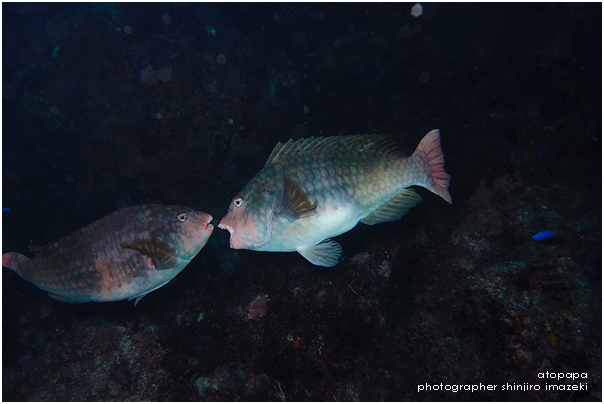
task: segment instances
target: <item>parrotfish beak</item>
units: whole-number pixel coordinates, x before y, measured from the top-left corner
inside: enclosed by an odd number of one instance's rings
[[[230,234],[230,247],[233,249],[241,249],[241,247],[235,242],[234,244],[234,229],[231,227],[225,224],[224,225],[222,221],[217,226],[221,229],[228,230]]]
[[[214,228],[214,227],[211,223],[211,222],[213,219],[214,218],[210,215],[208,215],[207,223],[204,229],[203,230],[207,233],[211,234],[213,232]]]
[[[210,223],[213,219],[211,215],[204,213],[201,215],[191,215],[192,220],[190,229],[192,233],[187,233],[188,235],[183,238],[184,242],[184,249],[190,253],[197,253],[200,249],[204,247],[212,234],[215,227]]]
[[[228,230],[230,234],[230,247],[233,249],[246,249],[236,240],[236,236],[234,226],[234,218],[230,211],[221,220],[218,226],[221,229]]]

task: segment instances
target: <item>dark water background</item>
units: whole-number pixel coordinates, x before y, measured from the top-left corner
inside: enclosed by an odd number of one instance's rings
[[[454,205],[420,188],[424,201],[400,221],[370,227],[363,225],[336,239],[344,246],[344,260],[335,268],[316,268],[298,255],[229,250],[227,232],[218,229],[196,259],[168,285],[144,298],[134,310],[129,302],[75,305],[57,302],[7,269],[3,269],[3,401],[115,400],[601,400],[601,247],[602,33],[601,4],[425,4],[421,17],[411,16],[412,3],[378,4],[2,4],[2,131],[2,204],[11,210],[2,215],[2,250],[29,253],[28,243],[43,244],[68,234],[121,207],[145,203],[183,204],[210,213],[219,221],[231,199],[260,168],[276,142],[308,136],[386,133],[396,137],[407,154],[430,129],[440,128]],[[465,385],[496,384],[496,390],[479,392],[440,390],[452,385]],[[262,316],[250,319],[249,303],[262,296]],[[543,230],[555,230],[553,240],[535,241],[530,237]],[[583,388],[577,391],[545,391],[548,385]],[[561,379],[543,379],[544,372],[561,372]],[[418,392],[427,383],[437,388]]]

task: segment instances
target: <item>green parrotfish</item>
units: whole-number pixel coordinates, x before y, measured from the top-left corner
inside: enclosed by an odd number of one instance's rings
[[[3,253],[2,264],[39,288],[45,290],[54,299],[70,303],[107,302],[136,299],[135,304],[148,293],[165,285],[185,268],[206,244],[214,229],[210,222],[212,218],[209,214],[183,206],[161,205],[139,205],[120,209],[64,238],[35,250],[35,256],[30,258],[16,252]]]
[[[314,265],[329,267],[336,265],[342,253],[342,246],[329,238],[348,232],[360,222],[370,225],[398,220],[423,199],[410,186],[422,186],[451,203],[452,199],[448,189],[451,177],[445,172],[439,130],[432,130],[420,142],[412,156],[406,157],[396,150],[395,141],[391,136],[377,134],[348,136],[314,137],[277,144],[263,168],[232,201],[226,214],[217,227],[230,231],[230,248],[275,252],[298,252]]]

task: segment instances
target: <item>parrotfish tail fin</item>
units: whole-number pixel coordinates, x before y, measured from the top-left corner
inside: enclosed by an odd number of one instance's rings
[[[2,266],[10,269],[15,272],[22,277],[24,276],[20,270],[20,266],[25,262],[30,260],[29,258],[19,253],[15,252],[9,252],[3,254],[2,259]]]
[[[434,193],[440,196],[448,202],[452,204],[452,199],[448,190],[450,182],[450,177],[446,172],[444,166],[444,155],[441,147],[440,138],[440,134],[438,129],[434,129],[424,136],[415,150],[414,155],[420,156],[425,159],[431,170],[430,177],[426,179],[425,184],[421,184]]]

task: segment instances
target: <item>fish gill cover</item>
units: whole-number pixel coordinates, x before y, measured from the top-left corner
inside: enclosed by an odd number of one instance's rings
[[[228,232],[218,229],[201,252],[175,279],[136,305],[126,302],[71,305],[56,301],[5,268],[3,272],[3,401],[365,400],[601,400],[601,4],[420,4],[375,4],[3,3],[3,207],[3,251],[23,251],[61,238],[118,209],[141,204],[185,205],[220,218],[227,213],[229,201],[261,170],[275,145],[300,138],[384,134],[394,137],[399,151],[410,156],[425,133],[439,128],[454,206],[418,186],[412,188],[424,200],[401,220],[372,226],[361,225],[333,240],[342,245],[343,257],[334,268],[315,267],[297,254],[230,250]],[[553,239],[532,240],[540,231],[553,231]]]

